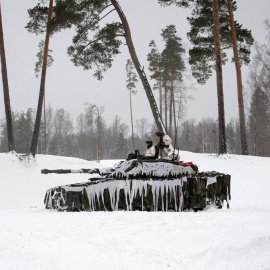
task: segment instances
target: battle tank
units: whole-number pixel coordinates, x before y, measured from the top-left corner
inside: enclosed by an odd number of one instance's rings
[[[121,210],[132,211],[136,210],[145,211],[183,211],[187,209],[202,210],[211,205],[217,208],[222,208],[225,200],[227,203],[227,208],[229,208],[230,192],[230,175],[213,171],[214,172],[199,172],[197,166],[191,162],[182,162],[175,159],[147,159],[140,156],[131,155],[127,160],[118,162],[114,167],[97,169],[61,170],[49,170],[45,169],[40,172],[45,174],[50,173],[78,173],[93,174],[93,177],[89,178],[87,182],[68,185],[57,186],[46,191],[44,202],[47,209],[56,209],[59,211],[110,211]]]

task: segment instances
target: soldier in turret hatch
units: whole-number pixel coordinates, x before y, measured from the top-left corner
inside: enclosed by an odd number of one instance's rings
[[[158,131],[155,133],[159,138],[158,146],[160,150],[160,154],[161,158],[169,158],[170,147],[172,142],[171,138],[168,135],[161,131]]]
[[[143,153],[143,157],[153,158],[155,157],[156,149],[155,151],[155,146],[153,145],[153,141],[149,140],[146,141],[147,147],[147,148],[144,154]]]

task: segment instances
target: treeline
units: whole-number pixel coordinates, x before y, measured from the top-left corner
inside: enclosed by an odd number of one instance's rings
[[[246,122],[247,132],[247,142],[249,153],[250,155],[259,156],[270,156],[270,105],[269,92],[255,84],[253,91],[251,88],[251,96],[249,104],[247,107],[248,117]],[[201,153],[218,153],[218,122],[211,118],[201,120],[197,124],[195,120],[187,120],[181,124],[179,140],[179,145],[181,150],[186,150]],[[242,154],[240,129],[239,120],[237,119],[233,119],[226,125],[227,147],[228,153],[235,154]]]
[[[132,139],[128,134],[129,130],[129,126],[122,122],[118,116],[115,116],[113,123],[108,125],[102,115],[104,111],[104,107],[98,107],[95,105],[87,104],[84,112],[79,115],[74,122],[69,112],[62,109],[54,109],[49,106],[47,108],[41,124],[37,153],[55,155],[83,158],[89,160],[112,159],[121,159],[126,157],[128,153],[133,152]],[[24,112],[13,112],[14,131],[15,145],[18,153],[28,153],[34,126],[34,119],[35,113],[31,108]],[[137,120],[135,126],[138,134],[134,137],[136,149],[140,149],[144,151],[145,145],[144,141],[148,138],[150,133],[154,134],[156,130],[150,131],[148,119]],[[7,131],[5,119],[1,119],[1,126],[0,152],[8,152],[8,144]]]
[[[120,118],[116,116],[111,124],[107,124],[103,116],[104,108],[93,105],[87,104],[84,112],[79,115],[74,121],[68,112],[63,109],[54,109],[48,105],[45,117],[42,122],[38,145],[38,154],[45,154],[75,157],[91,160],[110,159],[121,159],[126,158],[127,154],[134,151],[133,147],[132,138],[128,125],[122,122]],[[177,139],[173,138],[173,145],[183,151],[190,151],[200,153],[218,153],[218,121],[212,118],[207,118],[198,122],[194,119],[185,121],[181,123]],[[270,156],[270,121],[269,102],[267,105],[265,96],[259,90],[253,95],[250,107],[250,114],[247,126],[248,128],[248,144],[251,155]],[[34,112],[31,108],[24,112],[13,112],[15,142],[17,153],[28,153],[34,124]],[[142,154],[145,150],[146,145],[144,141],[151,139],[157,143],[157,137],[155,136],[156,128],[154,123],[151,125],[147,119],[143,118],[136,121],[135,128],[134,141],[135,149],[139,149]],[[239,122],[233,119],[226,126],[228,152],[234,154],[241,154],[241,144]],[[5,119],[1,119],[1,131],[0,152],[7,152],[7,135]],[[264,111],[262,105],[257,104],[264,104]]]

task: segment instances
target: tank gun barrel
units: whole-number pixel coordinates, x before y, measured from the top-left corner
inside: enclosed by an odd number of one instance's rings
[[[61,174],[78,173],[82,173],[89,174],[98,173],[98,169],[60,169],[52,170],[46,169],[42,169],[41,172],[43,174],[48,174],[52,173]]]

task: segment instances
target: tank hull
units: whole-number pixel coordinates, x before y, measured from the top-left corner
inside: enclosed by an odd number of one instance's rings
[[[186,209],[202,210],[209,205],[213,205],[221,209],[225,200],[228,208],[231,197],[230,191],[231,179],[230,175],[214,172],[210,173],[199,173],[187,176],[183,175],[174,177],[150,177],[144,176],[133,178],[117,178],[109,177],[94,179],[88,182],[69,185],[64,185],[52,188],[47,190],[44,201],[46,209],[56,209],[59,211],[115,211],[119,210],[134,211],[182,211]]]

